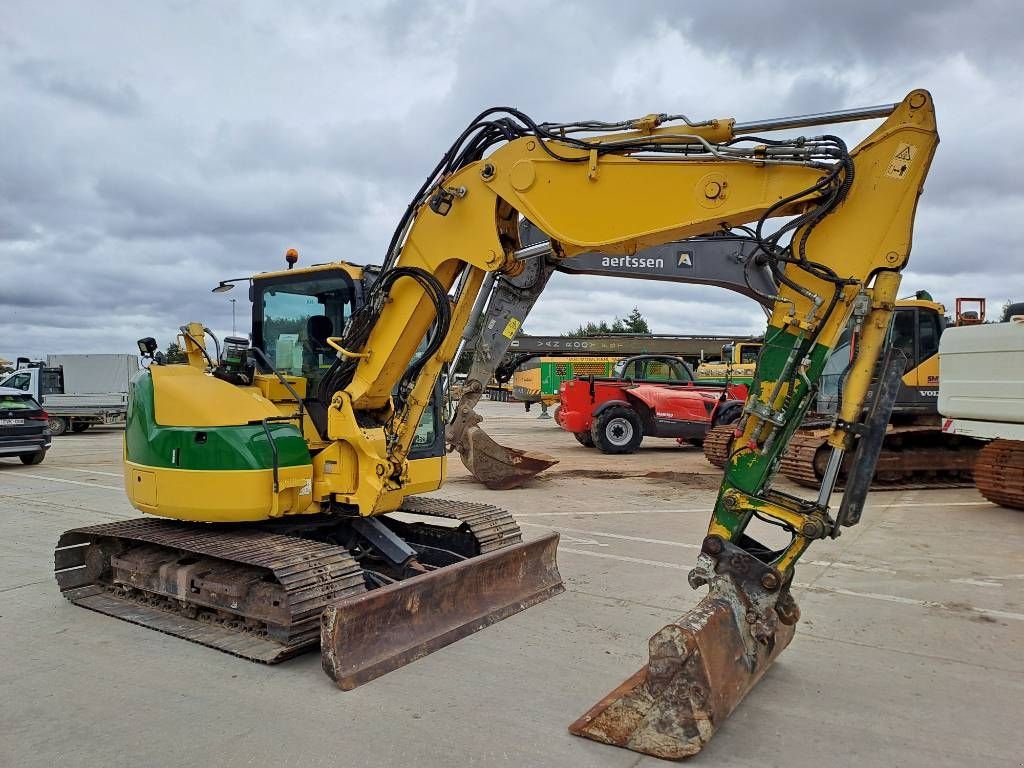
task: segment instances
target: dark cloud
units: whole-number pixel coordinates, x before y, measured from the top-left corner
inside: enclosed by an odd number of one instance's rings
[[[244,294],[210,294],[217,280],[277,267],[287,247],[299,247],[304,263],[341,259],[379,263],[396,220],[427,171],[472,116],[494,103],[519,107],[540,120],[615,119],[658,111],[752,119],[895,101],[914,87],[929,87],[936,98],[942,141],[922,200],[906,294],[924,287],[949,304],[958,292],[988,296],[996,303],[1024,296],[1024,265],[1012,223],[1024,218],[1021,158],[1012,145],[1022,111],[1015,97],[1024,85],[1016,38],[1024,13],[1010,2],[852,3],[843,6],[737,1],[727,7],[662,1],[633,7],[614,2],[377,2],[355,4],[249,2],[237,5],[194,3],[6,3],[0,30],[0,356],[67,351],[130,351],[137,337],[153,334],[166,344],[179,324],[197,318],[220,330],[230,330],[231,297],[246,305]],[[557,276],[526,325],[533,332],[555,332],[640,307],[658,332],[757,332],[764,322],[755,303],[723,291],[658,283]],[[866,135],[871,125],[836,126],[851,143]]]
[[[932,0],[895,3],[890,0],[860,0],[854,3],[834,3],[812,7],[791,3],[784,4],[744,0],[730,2],[727,14],[717,5],[695,3],[683,14],[665,15],[666,22],[678,28],[709,53],[725,50],[747,65],[758,60],[776,62],[780,67],[812,61],[841,66],[865,65],[882,72],[960,54],[985,64],[1015,62],[1020,20],[1020,5],[1012,0],[982,0],[970,3],[959,0]]]
[[[138,114],[142,107],[142,98],[132,85],[122,82],[108,83],[103,81],[96,75],[89,75],[70,62],[36,59],[25,59],[14,63],[11,68],[14,74],[25,81],[30,88],[38,92],[43,92],[99,111],[113,116],[130,117]]]

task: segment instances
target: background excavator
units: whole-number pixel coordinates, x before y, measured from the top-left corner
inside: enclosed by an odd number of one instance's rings
[[[916,204],[938,140],[931,96],[919,89],[897,104],[757,122],[655,115],[618,123],[537,123],[514,108],[487,109],[459,136],[412,199],[370,288],[357,298],[360,268],[338,263],[253,277],[253,341],[232,339],[211,353],[199,322],[182,327],[188,365],[161,365],[153,338],[139,340],[153,364],[135,380],[125,440],[125,484],[131,503],[150,517],[72,530],[61,536],[55,558],[59,586],[75,603],[251,658],[272,661],[320,639],[324,670],[343,687],[358,685],[560,590],[552,535],[523,545],[511,517],[490,506],[417,497],[442,485],[445,472],[437,422],[423,419],[438,408],[438,381],[464,348],[473,354],[463,396],[446,430],[446,442],[463,446],[472,467],[494,449],[473,407],[558,263],[588,251],[630,255],[644,248],[743,225],[778,283],[762,353],[690,586],[709,590],[694,608],[651,638],[651,661],[571,726],[571,733],[666,758],[697,753],[792,638],[799,614],[791,589],[795,565],[810,544],[858,523],[904,361],[884,344],[903,268],[908,262]],[[814,500],[773,490],[771,480],[789,440],[811,404],[825,364],[851,317],[857,330],[855,350],[831,432],[829,470]],[[768,139],[760,133],[878,117],[885,120],[853,150],[831,134]],[[755,517],[785,529],[790,543],[774,549],[747,534]],[[848,451],[855,455],[842,503],[834,514],[828,505],[839,467]],[[525,216],[544,232],[547,242],[523,246],[517,225]],[[872,375],[881,357],[883,376],[868,399]],[[288,321],[311,306],[304,331]]]

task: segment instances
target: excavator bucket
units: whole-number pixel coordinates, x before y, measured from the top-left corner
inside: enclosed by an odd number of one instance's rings
[[[506,490],[517,486],[558,462],[556,458],[543,453],[526,451],[505,447],[493,440],[484,430],[477,426],[469,426],[462,434],[461,439],[455,442],[454,446],[459,453],[464,464],[475,478],[492,490]]]
[[[383,587],[328,606],[321,615],[321,649],[323,670],[344,690],[350,690],[564,591],[556,560],[557,532],[523,544],[513,545]]]
[[[795,626],[780,623],[766,642],[752,640],[750,624],[743,613],[736,614],[737,603],[728,598],[709,594],[684,616],[660,630],[649,641],[649,662],[610,693],[569,727],[572,734],[665,759],[680,759],[697,754],[792,639]]]

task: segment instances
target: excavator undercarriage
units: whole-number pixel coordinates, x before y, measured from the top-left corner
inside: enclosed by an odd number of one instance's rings
[[[978,447],[975,441],[948,439],[941,432],[938,426],[889,425],[872,484],[879,489],[904,490],[967,487],[971,485],[974,463],[977,457]],[[796,434],[782,460],[780,471],[784,476],[805,487],[816,488],[820,486],[827,467],[829,451],[826,441],[828,430],[805,429]],[[836,487],[843,487],[850,469],[848,460],[841,466]]]
[[[272,664],[324,644],[326,669],[342,688],[351,688],[563,591],[555,559],[557,533],[523,544],[518,525],[509,513],[491,505],[416,498],[388,517],[369,519],[324,516],[211,528],[152,518],[140,518],[69,530],[60,537],[55,555],[56,576],[62,592],[71,603],[255,661]],[[379,602],[378,591],[399,606],[425,605],[428,624],[412,616],[384,622],[379,632],[366,633],[368,616],[382,617],[365,604],[366,595]],[[442,583],[428,577],[443,569],[448,575]],[[468,576],[458,565],[472,564]]]
[[[889,425],[871,484],[878,489],[905,490],[970,487],[979,451],[978,441],[942,434],[938,426],[918,425]],[[818,489],[825,477],[831,452],[827,440],[829,430],[822,423],[818,428],[805,426],[793,436],[780,464],[780,474],[804,487]],[[721,425],[713,428],[705,438],[703,449],[709,463],[724,469],[736,430],[734,425]],[[841,465],[836,484],[837,488],[843,488],[851,467],[849,456]]]

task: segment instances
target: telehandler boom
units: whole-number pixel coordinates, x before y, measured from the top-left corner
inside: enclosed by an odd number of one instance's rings
[[[908,262],[915,206],[938,141],[931,96],[918,89],[898,104],[753,123],[655,115],[618,123],[538,124],[516,109],[494,108],[479,114],[446,153],[414,197],[394,234],[379,275],[360,303],[309,330],[338,354],[305,393],[309,377],[286,377],[258,343],[241,351],[254,367],[217,364],[202,343],[202,325],[184,326],[190,366],[153,365],[137,384],[126,440],[125,480],[132,503],[146,513],[178,521],[141,520],[68,532],[56,556],[62,586],[75,600],[129,619],[110,602],[139,598],[154,612],[168,599],[185,615],[211,603],[254,641],[260,627],[298,627],[297,641],[320,625],[323,668],[347,688],[424,654],[560,589],[550,538],[484,553],[484,543],[519,538],[515,524],[489,506],[409,498],[442,486],[445,457],[416,458],[416,439],[441,377],[463,347],[473,350],[466,391],[446,431],[449,442],[466,446],[471,465],[493,459],[515,473],[517,456],[496,451],[472,408],[559,262],[590,251],[628,255],[650,246],[744,225],[778,284],[761,357],[690,586],[709,590],[692,610],[651,638],[651,661],[571,726],[572,733],[657,756],[676,758],[696,753],[791,640],[799,613],[790,590],[796,563],[810,543],[858,523],[902,363],[883,348],[902,270]],[[810,404],[827,356],[852,316],[859,332],[840,406],[830,433],[831,459],[817,499],[803,499],[779,492],[770,485],[782,454]],[[883,117],[885,121],[851,152],[836,135],[767,139],[760,132]],[[744,532],[755,517],[786,529],[790,544],[774,550]],[[839,464],[850,450],[856,454],[842,503],[834,515],[828,505]],[[537,224],[548,242],[523,247],[518,234],[522,216]],[[493,600],[481,616],[446,616],[444,611],[485,598]],[[276,350],[296,361],[301,334],[280,333]],[[872,372],[881,356],[884,375],[863,417]],[[290,309],[265,320],[254,342],[290,318]],[[326,286],[303,291],[325,306],[340,299]],[[285,304],[253,281],[254,303]],[[456,528],[407,521],[417,511],[432,521],[447,516]],[[305,283],[340,266],[325,264],[294,278]],[[150,624],[171,632],[171,620],[149,617]],[[184,465],[201,457],[215,466]],[[246,654],[237,638],[227,649]]]

